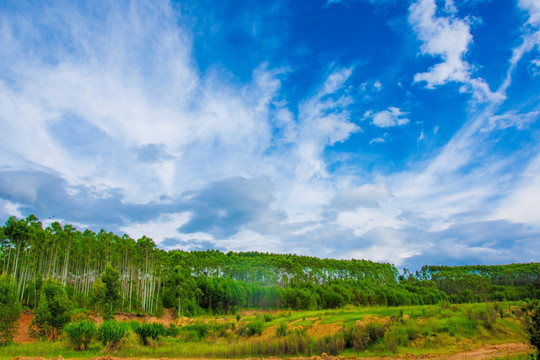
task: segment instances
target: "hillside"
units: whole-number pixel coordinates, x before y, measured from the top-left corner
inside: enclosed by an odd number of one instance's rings
[[[113,353],[119,358],[211,358],[289,356],[352,356],[370,359],[382,356],[394,357],[399,356],[414,359],[456,359],[465,357],[473,359],[487,359],[504,356],[519,358],[532,350],[526,343],[526,336],[523,328],[524,314],[515,303],[494,303],[496,304],[444,305],[400,307],[350,308],[320,311],[246,311],[236,315],[211,317],[175,318],[173,309],[168,310],[163,318],[116,315],[117,321],[126,321],[133,329],[136,323],[160,323],[168,330],[144,347],[134,332],[129,335],[122,347]],[[94,340],[87,351],[79,352],[71,350],[72,345],[65,336],[55,343],[37,341],[18,343],[4,348],[0,359],[18,356],[69,357],[95,357],[108,352],[98,341]]]

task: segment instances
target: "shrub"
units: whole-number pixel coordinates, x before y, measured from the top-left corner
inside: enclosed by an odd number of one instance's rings
[[[17,288],[15,282],[12,277],[11,277],[6,274],[0,276],[0,345],[4,345],[11,342],[17,330],[17,322],[21,314],[21,307],[17,297]]]
[[[129,333],[129,329],[128,324],[115,321],[116,320],[107,320],[102,323],[98,330],[99,339],[108,351],[115,351],[119,349],[122,345],[124,341],[127,337]]]
[[[529,338],[530,344],[537,349],[537,358],[540,358],[540,304],[536,301],[529,306],[531,314],[531,318],[528,326]]]
[[[141,341],[144,346],[150,346],[150,339],[155,340],[161,335],[167,335],[167,330],[163,324],[152,322],[154,323],[145,323],[147,322],[141,324],[138,328],[134,329],[134,331],[139,337]]]
[[[385,338],[385,342],[387,346],[390,351],[394,352],[396,351],[398,346],[408,346],[409,344],[409,338],[407,333],[404,329],[400,328],[387,333]]]
[[[184,326],[182,329],[188,333],[188,339],[191,340],[197,340],[204,339],[208,334],[211,328],[212,327],[208,324],[202,323],[194,323],[196,324],[188,325]]]
[[[176,325],[175,323],[171,323],[167,329],[167,336],[174,337],[176,337],[179,333],[179,329]]]
[[[367,349],[370,343],[370,339],[368,334],[363,325],[358,324],[353,327],[348,329],[345,333],[345,342],[347,348],[351,348],[358,351]]]
[[[376,342],[379,338],[383,338],[386,332],[386,328],[385,325],[379,323],[371,322],[366,325],[366,330],[369,336],[370,340],[370,344]]]
[[[346,342],[342,333],[338,333],[333,336],[326,336],[323,338],[317,339],[315,343],[316,352],[320,354],[322,353],[326,353],[330,355],[337,355],[341,353],[345,348]]]
[[[34,317],[29,326],[31,336],[42,338],[52,338],[54,341],[65,325],[70,322],[71,317],[70,310],[71,305],[63,285],[55,280],[49,279],[44,282],[42,294]]]
[[[261,335],[264,326],[262,321],[256,320],[257,321],[253,321],[248,324],[247,332],[248,336],[253,336],[256,334]]]
[[[96,324],[92,321],[86,320],[79,320],[79,321],[70,323],[64,327],[64,331],[76,351],[80,351],[87,350],[89,345],[91,341],[97,333],[97,328]]]
[[[408,339],[411,341],[418,339],[421,333],[421,330],[416,323],[412,322],[408,322],[406,325],[405,329],[406,329]]]
[[[276,329],[276,335],[279,337],[283,337],[287,335],[287,324],[284,322],[283,322],[279,324],[279,325]]]

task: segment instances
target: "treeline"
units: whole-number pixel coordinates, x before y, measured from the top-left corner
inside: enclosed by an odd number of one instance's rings
[[[206,312],[223,313],[233,312],[241,308],[271,308],[314,309],[335,308],[350,304],[362,306],[371,305],[411,305],[434,304],[444,301],[465,302],[492,300],[517,300],[539,297],[539,264],[517,264],[492,267],[424,267],[415,274],[400,274],[394,265],[363,260],[336,260],[294,255],[282,255],[253,252],[239,253],[225,253],[214,250],[189,252],[177,250],[167,252],[157,247],[153,240],[144,236],[136,240],[127,235],[119,236],[103,230],[96,233],[89,230],[79,231],[70,225],[61,226],[57,221],[46,227],[32,214],[25,219],[9,218],[0,230],[0,272],[14,277],[17,287],[17,297],[23,306],[35,309],[39,304],[44,280],[51,279],[61,283],[75,306],[86,308],[91,304],[91,295],[97,281],[109,265],[119,273],[119,311],[159,313],[163,307],[175,307],[181,315],[193,315]]]
[[[416,273],[416,278],[429,280],[435,283],[437,287],[448,295],[450,301],[455,303],[472,302],[518,300],[540,298],[540,263],[529,263],[527,264],[492,265],[442,266],[423,266],[420,271]]]

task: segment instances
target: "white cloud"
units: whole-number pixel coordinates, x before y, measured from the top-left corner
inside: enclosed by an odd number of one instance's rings
[[[448,14],[448,17],[440,17],[436,16],[437,5],[434,0],[419,0],[411,5],[410,10],[409,21],[414,28],[419,38],[423,43],[421,47],[422,53],[434,56],[440,56],[444,61],[436,65],[426,73],[416,74],[414,78],[415,82],[420,82],[425,81],[428,88],[434,88],[435,85],[442,85],[449,81],[465,82],[469,76],[469,64],[462,59],[472,41],[472,36],[469,30],[469,25],[453,16],[453,11]]]
[[[532,123],[536,121],[540,116],[540,112],[534,111],[524,114],[520,114],[515,111],[510,111],[500,115],[491,116],[489,119],[488,124],[482,131],[490,131],[496,129],[505,129],[511,127],[515,127],[519,130],[525,129]]]
[[[534,59],[536,60],[532,60],[530,66],[530,71],[532,72],[533,76],[539,76],[540,74],[540,59]]]
[[[384,143],[386,140],[384,138],[380,137],[375,137],[377,138],[372,138],[369,143],[370,145],[378,143]]]
[[[444,9],[441,9],[447,16],[437,16],[437,5],[435,0],[418,0],[410,6],[409,22],[413,27],[419,38],[422,42],[421,49],[422,54],[440,57],[443,61],[430,68],[428,72],[414,74],[414,82],[418,83],[425,82],[427,88],[431,89],[449,82],[465,83],[461,90],[465,92],[472,92],[475,99],[482,102],[489,101],[502,101],[505,97],[500,93],[491,91],[488,84],[482,78],[471,78],[471,66],[464,58],[472,41],[469,24],[465,21],[456,17],[457,10],[452,2],[447,1]]]
[[[540,25],[540,3],[536,0],[519,0],[518,2],[518,6],[523,9],[527,11],[529,15],[528,23],[534,26],[536,26]]]
[[[136,239],[140,238],[144,235],[154,240],[158,244],[163,240],[169,238],[179,238],[178,228],[189,221],[190,217],[190,212],[181,212],[183,213],[167,214],[160,215],[157,219],[142,223],[140,222],[125,225],[120,228],[120,230],[129,235],[131,238]]]
[[[268,122],[269,105],[280,86],[279,78],[285,71],[269,69],[263,64],[253,72],[252,81],[246,85],[227,83],[219,70],[213,70],[202,76],[194,65],[190,36],[177,23],[177,15],[166,1],[150,3],[135,2],[128,10],[116,5],[108,9],[105,23],[91,16],[82,18],[82,10],[70,5],[44,9],[43,27],[55,33],[49,53],[41,55],[24,32],[13,32],[10,39],[14,52],[5,55],[7,59],[15,59],[6,71],[17,84],[0,83],[0,119],[7,140],[1,145],[28,160],[57,171],[74,185],[93,183],[111,187],[122,188],[128,202],[145,203],[162,194],[172,196],[193,187],[201,186],[208,180],[251,171],[250,166],[270,144],[271,132]],[[170,156],[166,162],[137,162],[133,150],[154,143]],[[33,18],[5,20],[4,27],[21,27],[30,31],[32,36],[47,36],[36,32]],[[93,149],[76,152],[72,150],[83,145]],[[43,57],[29,58],[26,52],[34,52]],[[73,129],[74,134],[57,131],[63,128]],[[184,173],[199,174],[196,178],[186,178]],[[65,43],[75,50],[66,53]]]
[[[519,181],[514,186],[512,190],[501,202],[500,206],[493,212],[492,219],[503,219],[519,223],[525,223],[533,225],[540,229],[540,211],[538,211],[538,199],[540,199],[540,155],[538,155],[530,164],[526,170],[521,176]]]
[[[352,211],[344,211],[339,213],[336,222],[342,227],[352,229],[357,237],[360,237],[369,231],[376,228],[389,228],[397,230],[401,228],[405,223],[398,218],[402,214],[402,210],[390,203],[384,202],[380,208],[358,208]]]
[[[409,114],[405,112],[402,112],[399,108],[395,107],[388,107],[388,109],[374,114],[368,114],[372,119],[372,124],[378,127],[385,128],[404,125],[409,123],[409,119],[403,116]]]
[[[300,103],[299,108],[298,122],[296,130],[297,136],[294,140],[296,145],[296,154],[298,158],[296,169],[297,177],[303,185],[314,176],[327,177],[325,166],[320,157],[323,150],[326,146],[345,141],[351,134],[361,130],[359,126],[350,121],[350,116],[348,108],[352,103],[352,99],[349,95],[341,93],[345,83],[352,73],[352,68],[345,68],[334,72],[329,75],[320,90],[312,97]]]
[[[369,259],[373,261],[384,262],[389,262],[397,266],[401,265],[409,258],[420,253],[421,245],[411,243],[404,232],[396,229],[382,227],[378,227],[370,231],[364,235],[363,240],[370,242],[369,246],[360,250],[353,250],[346,254],[345,258]]]
[[[392,195],[388,187],[385,183],[379,183],[375,184],[366,184],[356,187],[347,187],[341,190],[337,193],[332,201],[331,206],[341,210],[353,210],[360,207],[371,208],[375,208],[380,206],[380,202],[388,199],[392,197]]]

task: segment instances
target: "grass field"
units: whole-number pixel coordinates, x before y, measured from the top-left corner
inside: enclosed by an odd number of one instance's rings
[[[514,344],[528,342],[524,326],[527,317],[522,312],[518,303],[480,303],[459,305],[444,304],[428,306],[347,308],[332,310],[298,312],[294,311],[252,311],[248,314],[224,316],[206,316],[187,319],[171,319],[168,325],[169,332],[150,342],[150,346],[143,346],[135,334],[131,333],[122,346],[114,355],[127,358],[223,358],[312,356],[321,354],[366,357],[407,355],[411,357],[429,354],[434,358],[500,344]],[[50,358],[97,357],[106,354],[101,343],[94,339],[86,351],[74,351],[65,337],[55,342],[42,341],[10,345],[0,349],[0,360],[21,356]],[[527,359],[527,349],[500,355],[506,359]]]

